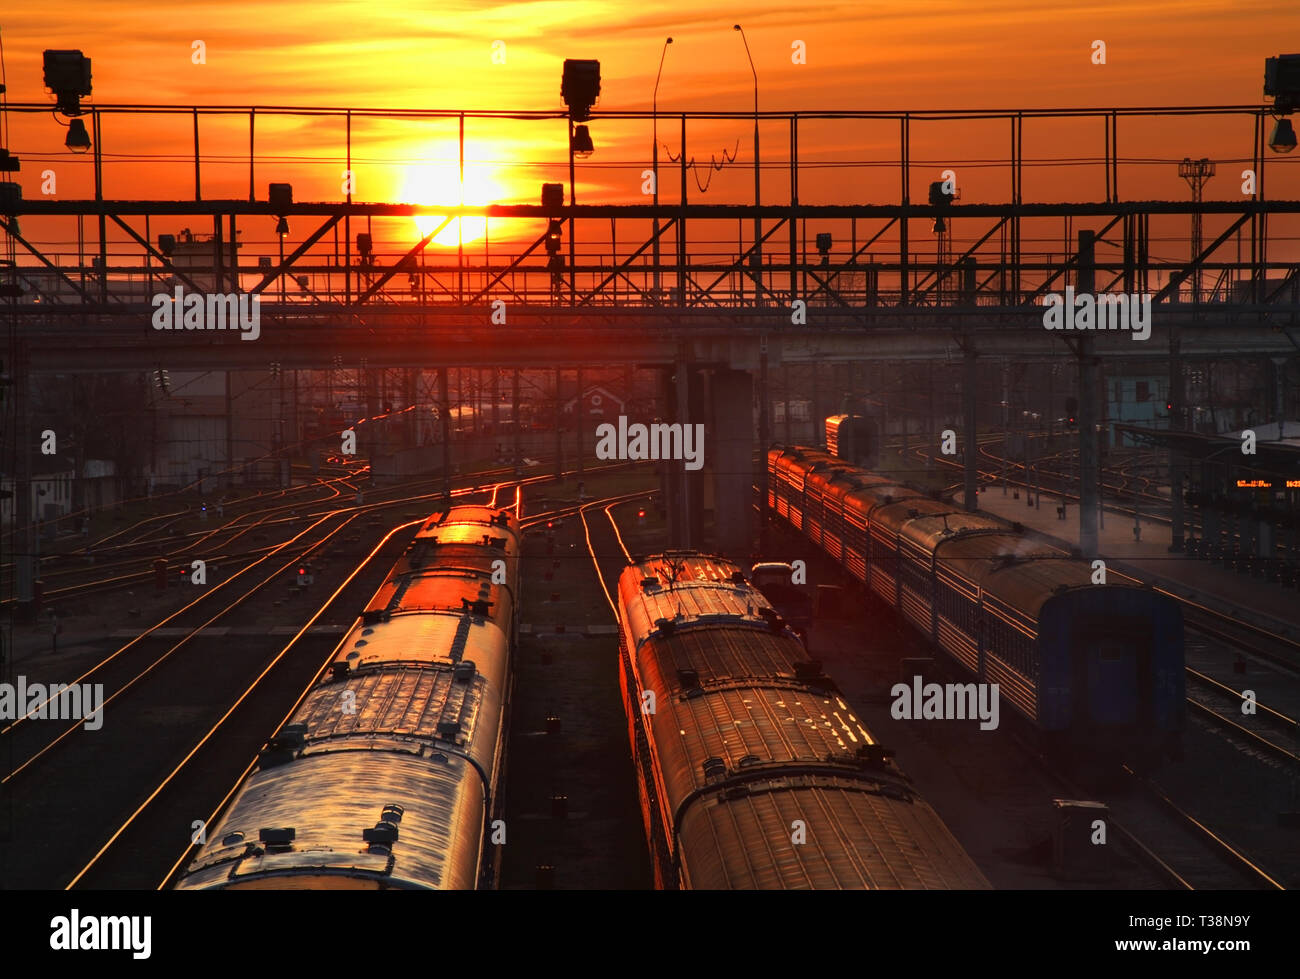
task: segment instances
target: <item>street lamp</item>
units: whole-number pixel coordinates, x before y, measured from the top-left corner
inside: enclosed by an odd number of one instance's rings
[[[1269,140],[1269,147],[1273,152],[1285,154],[1295,149],[1297,144],[1297,137],[1291,120],[1285,117],[1281,117],[1276,120],[1274,128]]]
[[[72,118],[69,123],[68,130],[65,140],[65,146],[74,153],[86,153],[91,149],[92,143],[83,120],[79,118]]]
[[[740,24],[734,24],[733,29],[741,34],[754,79],[754,168],[755,202],[756,210],[754,220],[754,248],[751,262],[756,267],[755,280],[756,284],[755,291],[756,304],[761,301],[762,252],[761,247],[761,219],[757,210],[761,202],[760,187],[760,166],[758,96],[758,83],[756,71],[743,29]]]
[[[652,96],[652,154],[653,200],[656,210],[653,220],[653,245],[654,289],[656,301],[660,295],[661,285],[659,226],[657,210],[659,199],[658,149],[657,128],[657,93],[668,46],[674,42],[671,36],[666,38],[661,53],[661,57]]]

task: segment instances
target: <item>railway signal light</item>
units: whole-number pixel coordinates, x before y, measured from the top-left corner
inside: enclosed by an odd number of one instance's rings
[[[639,525],[644,525],[646,517],[646,509],[643,507],[639,507],[637,515]]]
[[[310,585],[314,582],[314,577],[310,563],[302,563],[297,570],[297,583],[299,587],[305,587]]]
[[[551,218],[549,220],[545,243],[546,251],[550,254],[554,255],[559,253],[562,239],[562,220],[558,218]]]

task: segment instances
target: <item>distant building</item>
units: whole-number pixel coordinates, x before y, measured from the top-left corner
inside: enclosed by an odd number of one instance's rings
[[[1135,443],[1131,438],[1122,434],[1115,426],[1128,424],[1141,426],[1145,428],[1167,428],[1169,420],[1167,406],[1168,377],[1155,375],[1145,376],[1117,376],[1109,379],[1108,388],[1107,418],[1112,427],[1112,444],[1132,447]]]
[[[626,401],[606,388],[599,386],[591,386],[582,393],[580,414],[584,417],[601,419],[614,418],[626,413]],[[573,398],[564,404],[563,409],[566,414],[571,414],[578,410],[579,398]]]
[[[32,518],[39,521],[53,521],[72,512],[75,492],[75,462],[71,457],[49,456],[35,458],[30,488]],[[82,496],[84,508],[94,511],[117,502],[116,476],[114,462],[107,460],[87,460],[84,466]],[[0,524],[9,525],[13,522],[16,499],[15,480],[13,474],[4,474],[0,479]]]

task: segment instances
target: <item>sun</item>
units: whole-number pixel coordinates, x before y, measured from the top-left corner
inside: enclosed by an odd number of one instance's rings
[[[462,184],[459,163],[418,164],[406,169],[401,199],[412,203],[427,204],[487,204],[496,199],[494,183],[482,171],[466,168]],[[453,220],[432,239],[435,244],[454,247],[460,242],[467,243],[482,239],[486,233],[487,223],[485,217],[467,217]],[[416,215],[414,221],[421,236],[429,234],[445,220],[446,215]]]

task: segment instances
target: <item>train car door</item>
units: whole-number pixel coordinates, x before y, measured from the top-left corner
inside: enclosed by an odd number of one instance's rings
[[[1153,637],[1149,625],[1122,619],[1109,619],[1106,623],[1085,627],[1074,632],[1071,637],[1071,659],[1074,669],[1074,694],[1073,713],[1075,722],[1102,729],[1143,727],[1150,721],[1153,702],[1151,659]]]

